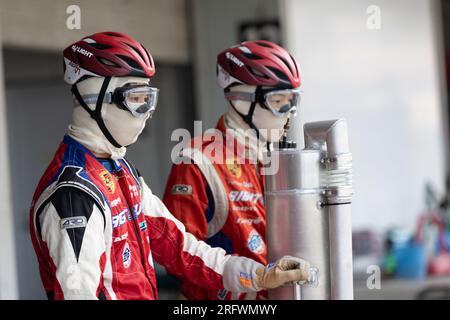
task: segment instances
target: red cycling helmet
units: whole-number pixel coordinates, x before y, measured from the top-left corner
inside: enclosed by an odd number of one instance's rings
[[[64,78],[66,82],[72,85],[83,78],[91,76],[102,77],[111,77],[132,76],[150,78],[155,74],[155,67],[152,57],[146,48],[137,41],[124,34],[116,32],[100,32],[84,38],[74,43],[66,48],[63,53],[64,57],[64,70],[65,74]]]
[[[301,82],[299,71],[296,63],[293,57],[283,48],[269,41],[257,40],[259,41],[247,41],[222,51],[217,58],[217,73],[219,85],[225,89],[233,85],[240,84],[286,88],[296,88],[300,86]]]

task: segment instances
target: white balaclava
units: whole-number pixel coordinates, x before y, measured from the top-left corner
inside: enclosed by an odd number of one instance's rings
[[[282,117],[277,117],[268,110],[264,108],[257,102],[252,118],[252,122],[259,132],[259,139],[263,142],[275,143],[279,141],[283,134],[285,125],[292,113],[288,113]],[[242,119],[241,124],[245,128],[251,128],[249,126],[236,111],[236,110],[243,115],[247,115],[251,106],[251,102],[239,100],[232,100],[227,113],[228,117],[238,120],[238,118]],[[231,92],[235,91],[253,93],[256,91],[256,86],[240,85],[229,88]]]
[[[106,137],[101,130],[95,119],[82,107],[74,97],[74,106],[72,121],[68,128],[68,134],[91,151],[97,154],[109,154],[112,159],[116,160],[124,157],[126,152],[126,146],[133,144],[144,129],[146,121],[149,117],[137,118],[132,115],[129,111],[120,109],[113,103],[108,103],[104,102],[102,105],[101,115],[107,129],[111,135],[121,147],[114,146]],[[90,95],[98,95],[100,91],[105,78],[101,77],[92,77],[78,83],[76,86],[81,96]],[[114,92],[115,89],[128,83],[141,84],[149,84],[149,79],[138,77],[112,77],[108,86],[106,92]],[[93,103],[87,105],[91,110],[95,110],[97,104]]]

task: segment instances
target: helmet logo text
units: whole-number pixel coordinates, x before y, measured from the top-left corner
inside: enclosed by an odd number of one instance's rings
[[[245,64],[243,62],[239,60],[239,59],[229,52],[225,52],[227,53],[225,54],[227,58],[228,59],[232,61],[237,65],[240,67],[241,67]]]
[[[76,52],[77,52],[89,58],[91,58],[93,55],[94,54],[85,49],[79,47],[75,45],[73,45],[72,48],[73,51]]]

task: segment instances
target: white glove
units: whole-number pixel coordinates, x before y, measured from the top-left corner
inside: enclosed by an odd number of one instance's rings
[[[308,261],[295,257],[285,256],[275,262],[264,267],[256,269],[256,284],[262,289],[273,289],[289,283],[299,282],[308,280],[310,275],[310,264]]]

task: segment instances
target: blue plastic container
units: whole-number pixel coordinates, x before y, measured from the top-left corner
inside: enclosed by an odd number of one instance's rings
[[[418,244],[411,240],[408,244],[402,247],[394,249],[394,253],[396,262],[395,276],[399,278],[410,279],[424,279],[427,274],[427,261],[425,248],[422,244]]]

